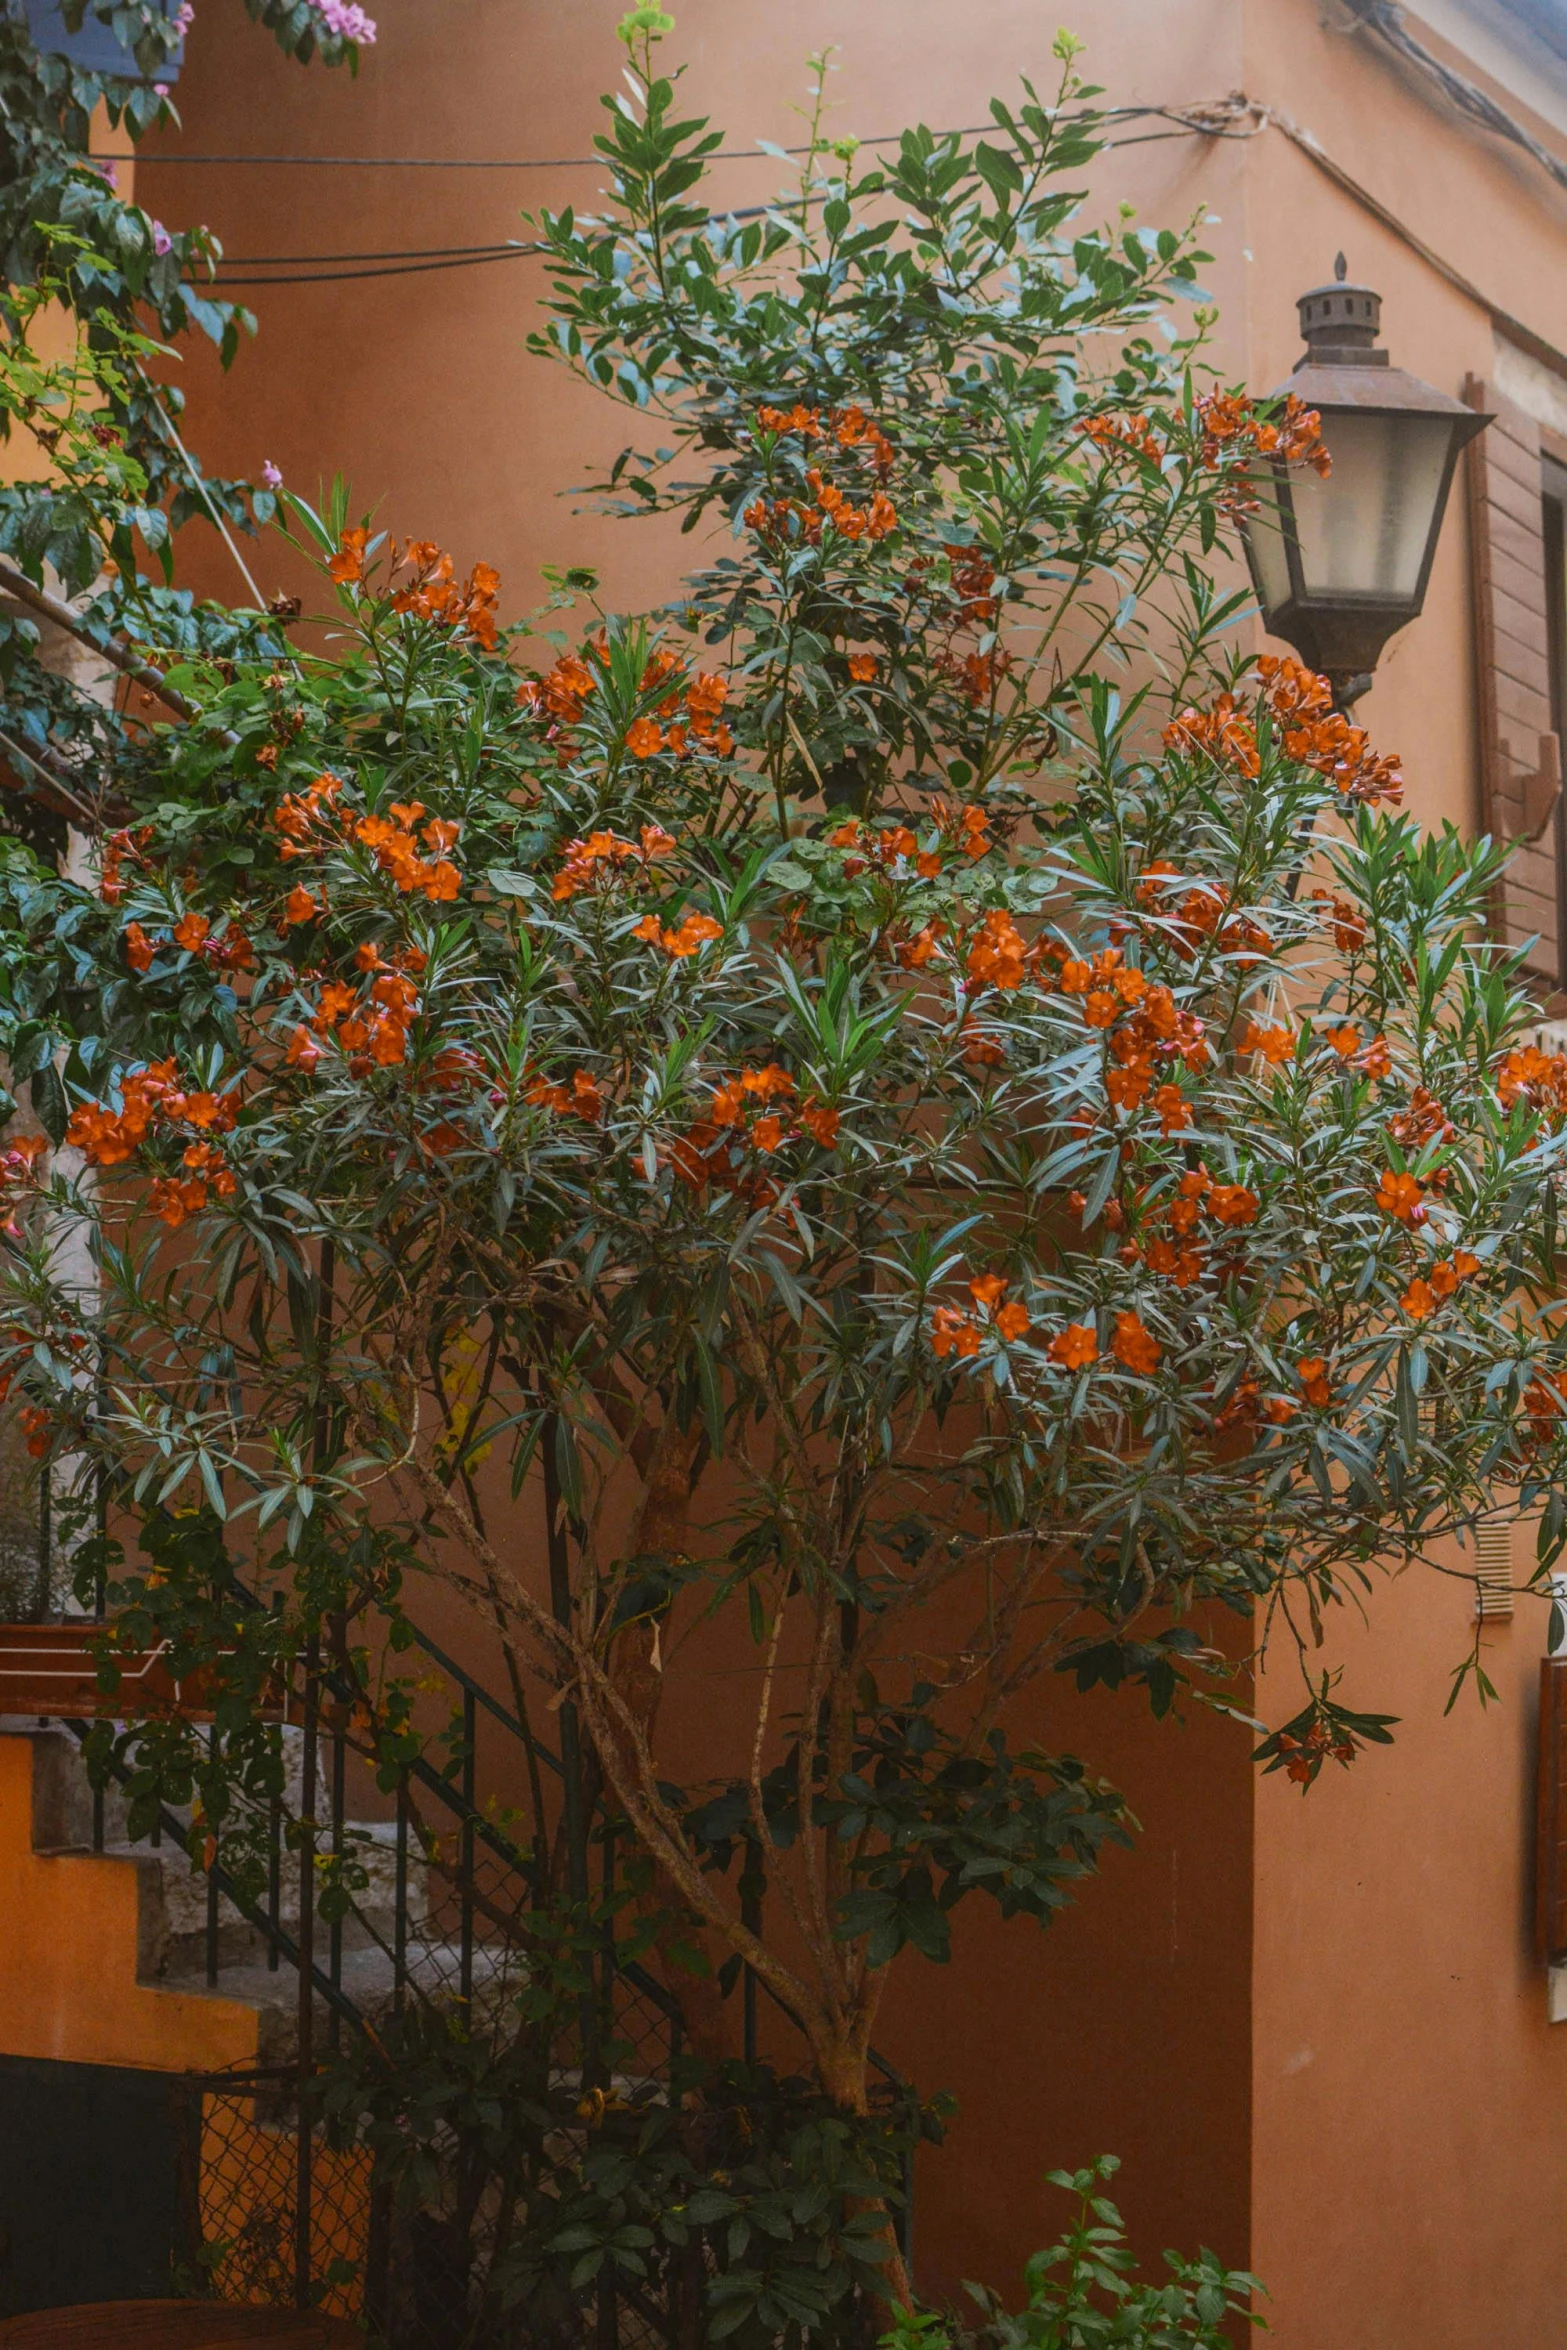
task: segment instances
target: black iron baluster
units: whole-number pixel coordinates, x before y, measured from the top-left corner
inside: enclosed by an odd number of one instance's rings
[[[346,1621],[340,1614],[333,1623],[332,1643],[340,1684],[332,1709],[332,1801],[331,1850],[334,1862],[340,1866],[343,1850],[346,1774],[346,1703],[340,1683],[346,1670]],[[342,1990],[343,1920],[336,1903],[342,1887],[334,1881],[334,1914],[330,1923],[328,1972],[333,1989]],[[337,2055],[341,2047],[341,2016],[335,2005],[328,2012],[328,2042],[330,2054]]]
[[[408,1776],[405,1769],[399,1776],[397,1792],[393,1937],[394,1941],[394,2014],[402,2014],[407,1977],[408,1875]]]
[[[51,1612],[53,1572],[52,1559],[52,1485],[50,1464],[45,1460],[39,1471],[38,1539],[37,1550],[37,1584],[35,1594],[35,1617],[39,1623],[47,1622]]]
[[[582,1750],[577,1706],[569,1697],[560,1706],[560,1752],[568,1891],[573,1902],[585,1907],[589,1897],[588,1859],[583,1799]],[[541,1436],[547,1542],[552,1605],[557,1621],[569,1627],[572,1614],[568,1534],[562,1503],[556,1447],[557,1420],[553,1414],[546,1419]],[[590,1985],[581,2002],[581,2078],[584,2089],[597,2078],[597,2004]]]
[[[464,1808],[460,1831],[460,1996],[464,2002],[472,2002],[474,1955],[474,1892],[477,1710],[472,1690],[465,1690],[462,1698],[463,1748],[461,1787]]]
[[[301,1808],[299,1826],[300,1884],[298,1934],[298,2045],[299,2091],[297,2139],[295,2239],[295,2299],[300,2309],[311,2306],[312,2262],[312,2148],[308,2092],[314,2066],[313,1966],[315,1891],[315,1819],[317,1764],[319,1642],[312,1636],[305,1651]]]
[[[106,1464],[100,1459],[95,1476],[95,1528],[99,1549],[99,1563],[94,1582],[94,1619],[101,1624],[105,1618],[107,1602],[106,1552],[108,1523],[108,1485]],[[101,1781],[94,1784],[92,1792],[92,1850],[102,1854],[105,1844],[105,1787]],[[101,1362],[94,1401],[100,1420],[104,1414],[105,1391]]]
[[[278,1971],[280,1960],[278,1936],[281,1923],[281,1885],[283,1834],[283,1796],[278,1790],[269,1800],[267,1917],[269,1930],[267,1938],[267,1967],[270,1972]],[[278,1762],[281,1770],[285,1765],[284,1723],[280,1722],[275,1732]],[[281,1592],[274,1592],[271,1601],[271,1612],[275,1618],[282,1612],[283,1600]],[[284,1717],[286,1722],[287,1708],[285,1687]]]
[[[743,2051],[745,2064],[755,2066],[758,2055],[757,2014],[757,1980],[753,1969],[747,1961],[742,1974],[743,2028]],[[759,1865],[759,1859],[748,1843],[746,1861],[740,1882],[742,1924],[754,1935],[761,1936],[761,1889],[752,1873]]]
[[[215,1841],[210,1823],[207,1824],[205,1943],[206,1981],[209,1988],[216,1988],[219,1974],[219,1897],[217,1879],[212,1863],[216,1859]],[[218,1733],[215,1721],[208,1731],[208,1754],[215,1771],[218,1748]]]

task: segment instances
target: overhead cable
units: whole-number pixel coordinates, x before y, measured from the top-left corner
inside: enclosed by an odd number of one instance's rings
[[[521,171],[603,167],[609,159],[602,151],[591,155],[548,158],[503,158],[217,153],[146,153],[90,155],[91,161],[138,162],[145,166],[186,165],[261,166],[320,168]],[[1137,106],[1111,109],[1062,120],[1121,121],[1154,118],[1170,121],[1183,130],[1201,130],[1210,135],[1227,135],[1221,130],[1212,130],[1202,118],[1205,108]],[[832,152],[831,142],[816,144],[714,151],[705,161],[756,161],[779,155],[793,156]],[[941,138],[976,136],[994,132],[1000,127],[993,121],[937,134]],[[901,144],[904,132],[874,135],[857,141],[857,146],[876,147]]]
[[[1343,0],[1358,25],[1377,36],[1428,80],[1438,85],[1447,99],[1467,118],[1494,135],[1525,150],[1560,186],[1567,187],[1567,161],[1547,148],[1480,87],[1436,57],[1406,28],[1404,8],[1395,0]]]

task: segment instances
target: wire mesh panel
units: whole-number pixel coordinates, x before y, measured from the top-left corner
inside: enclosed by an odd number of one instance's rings
[[[319,2075],[303,2076],[296,2066],[191,2077],[189,2086],[200,2112],[198,2188],[199,2250],[189,2287],[227,2303],[270,2306],[305,2305],[333,2315],[356,2317],[363,2311],[371,2232],[372,2163],[362,2147],[337,2145],[323,2117]],[[310,2125],[310,2160],[306,2171],[306,2260],[301,2268],[301,2168],[299,2153],[302,2094]]]

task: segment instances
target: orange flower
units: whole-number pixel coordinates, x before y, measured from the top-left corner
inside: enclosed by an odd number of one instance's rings
[[[345,531],[328,565],[329,575],[336,584],[351,584],[363,579],[366,552],[370,535],[367,528],[362,527]]]
[[[979,1276],[970,1281],[969,1288],[976,1304],[988,1310],[994,1308],[1005,1294],[1008,1284],[1003,1276],[992,1273]]]
[[[1385,1037],[1379,1035],[1373,1038],[1357,1057],[1355,1065],[1365,1075],[1376,1081],[1386,1080],[1392,1073],[1392,1060],[1391,1051]]]
[[[314,920],[321,909],[311,892],[301,884],[294,887],[285,903],[283,913],[284,923],[289,926],[295,926]]]
[[[769,1114],[757,1120],[752,1127],[750,1139],[756,1148],[766,1153],[770,1153],[780,1146],[784,1134],[783,1122],[777,1115]]]
[[[1153,1097],[1153,1106],[1161,1119],[1163,1130],[1166,1135],[1189,1127],[1192,1123],[1192,1111],[1179,1086],[1173,1083],[1166,1083],[1157,1088]]]
[[[879,665],[875,655],[861,653],[850,656],[848,663],[848,669],[851,679],[857,683],[868,683],[874,680],[878,672]]]
[[[1326,1040],[1341,1059],[1350,1060],[1360,1049],[1360,1030],[1352,1024],[1345,1024],[1324,1032]]]
[[[659,946],[670,959],[679,960],[694,956],[702,945],[722,935],[722,925],[711,917],[701,914],[686,916],[677,929],[664,928],[655,914],[644,917],[631,933],[634,937]]]
[[[1152,1084],[1152,1068],[1147,1062],[1139,1061],[1126,1066],[1109,1068],[1105,1076],[1106,1095],[1115,1106],[1124,1110],[1135,1108],[1146,1098]]]
[[[1435,1310],[1437,1301],[1432,1287],[1425,1279],[1416,1277],[1407,1288],[1400,1301],[1403,1309],[1411,1318],[1418,1320],[1426,1318]]]
[[[1207,1195],[1207,1211],[1220,1223],[1231,1226],[1246,1226],[1255,1222],[1259,1204],[1256,1194],[1243,1185],[1214,1185]]]
[[[1425,1219],[1424,1188],[1412,1175],[1388,1169],[1382,1174],[1376,1196],[1377,1205],[1396,1220],[1412,1225]]]
[[[1286,1024],[1262,1026],[1252,1022],[1241,1039],[1240,1050],[1260,1052],[1270,1065],[1276,1065],[1292,1057],[1296,1040],[1294,1031]]]
[[[932,1319],[931,1338],[932,1349],[939,1359],[955,1352],[961,1357],[971,1357],[977,1353],[980,1343],[978,1330],[970,1318],[951,1307],[942,1306],[935,1309]]]
[[[1332,1390],[1327,1375],[1325,1358],[1310,1356],[1301,1358],[1297,1366],[1297,1378],[1306,1401],[1315,1407],[1324,1408],[1331,1402]]]
[[[626,746],[633,756],[640,758],[650,758],[661,749],[663,744],[663,735],[658,725],[651,717],[643,716],[634,721],[627,731]]]
[[[20,1419],[26,1440],[26,1449],[31,1457],[38,1459],[46,1457],[50,1449],[50,1414],[41,1407],[30,1405],[22,1408]]]
[[[967,961],[969,976],[981,985],[994,985],[998,990],[1009,991],[1021,986],[1025,973],[1025,945],[1009,914],[1004,909],[992,909],[985,917],[980,931],[970,946]]]
[[[322,1049],[306,1026],[296,1026],[285,1057],[288,1065],[297,1067],[307,1076],[313,1073],[322,1056]]]
[[[1145,1376],[1152,1375],[1157,1369],[1162,1356],[1162,1349],[1134,1310],[1117,1314],[1112,1345],[1115,1356],[1128,1369]]]
[[[186,912],[174,926],[173,937],[177,945],[185,951],[192,953],[199,952],[209,933],[210,923],[206,917],[196,912]]]
[[[828,1149],[834,1147],[838,1137],[841,1113],[835,1108],[820,1104],[808,1104],[800,1111],[800,1123],[821,1148]]]
[[[125,948],[127,960],[131,968],[142,975],[151,967],[157,948],[139,923],[132,921],[125,932]]]
[[[1074,1370],[1088,1366],[1097,1359],[1099,1351],[1095,1330],[1091,1325],[1069,1324],[1052,1339],[1046,1351],[1050,1360],[1060,1366]]]
[[[1020,1302],[1015,1301],[1002,1305],[995,1316],[995,1326],[1000,1337],[1009,1343],[1026,1335],[1031,1326],[1030,1319],[1026,1307]]]

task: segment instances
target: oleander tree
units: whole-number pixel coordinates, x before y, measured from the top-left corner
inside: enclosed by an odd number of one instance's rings
[[[599,487],[627,511],[683,513],[705,559],[668,610],[615,615],[575,572],[524,623],[503,626],[494,571],[283,493],[284,525],[318,557],[328,631],[303,651],[137,633],[164,700],[107,768],[90,881],[12,843],[4,867],[3,1046],[57,1157],[12,1141],[6,1366],[32,1445],[76,1480],[84,1518],[106,1494],[124,1551],[85,1547],[136,1632],[156,1625],[244,1690],[327,1617],[366,1623],[431,1577],[504,1624],[520,1702],[581,1734],[593,1793],[643,1860],[648,1928],[699,2055],[732,2056],[742,1962],[797,2021],[829,2107],[863,2117],[873,2022],[894,1966],[944,1960],[960,1902],[1049,1922],[1132,1823],[1092,1764],[1036,1743],[1041,1683],[1138,1684],[1161,1712],[1254,1634],[1299,1647],[1303,1707],[1260,1751],[1304,1785],[1389,1727],[1342,1701],[1315,1651],[1334,1606],[1496,1516],[1539,1506],[1542,1577],[1567,1539],[1555,1201],[1567,1129],[1567,1065],[1523,1041],[1529,1000],[1483,917],[1505,850],[1423,826],[1397,769],[1294,662],[1253,655],[1230,556],[1257,462],[1331,463],[1312,414],[1256,406],[1212,377],[1193,233],[1085,225],[1097,117],[1063,36],[1059,86],[996,105],[983,140],[914,130],[881,162],[814,133],[796,188],[754,221],[711,213],[703,167],[722,135],[681,112],[650,8],[626,19],[635,93],[606,102],[604,209],[537,221],[552,285],[539,344],[625,405],[639,439]],[[237,1699],[209,1756],[175,1722],[123,1735],[203,1794],[202,1850],[243,1866],[244,1790],[264,1784],[260,1728]],[[666,1724],[699,1708],[715,1617],[750,1668],[747,1723],[676,1785]],[[893,2302],[909,2289],[873,2194],[833,2255]],[[395,1662],[376,1668],[356,1736],[381,1761],[415,1734]],[[722,2326],[809,2333],[818,2321],[763,2280],[730,2287]],[[72,492],[109,552],[122,477],[82,431]],[[95,1286],[61,1271],[65,1233],[91,1248]],[[562,1828],[543,1811],[531,1832],[558,1877]],[[225,1574],[240,1557],[257,1607],[237,1609]]]

